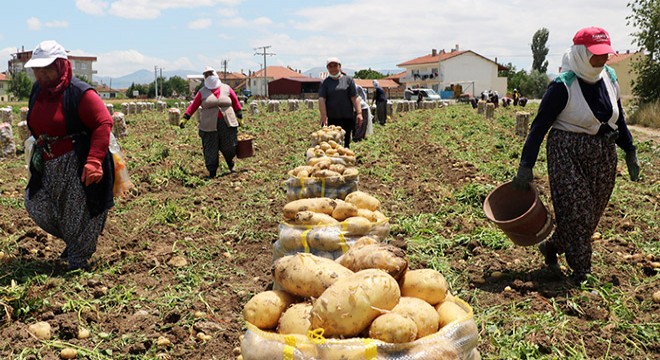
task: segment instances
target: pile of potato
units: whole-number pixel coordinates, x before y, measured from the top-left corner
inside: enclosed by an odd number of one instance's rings
[[[345,200],[326,198],[314,198],[294,200],[286,204],[283,209],[284,222],[280,224],[278,240],[274,244],[274,259],[300,252],[312,253],[325,258],[335,259],[343,254],[359,239],[366,236],[377,242],[385,239],[389,234],[390,227],[389,220],[380,210],[380,201],[366,192],[356,191],[347,195]]]
[[[347,166],[354,166],[356,161],[355,153],[351,150],[342,146],[333,140],[324,141],[317,145],[309,148],[305,153],[307,165],[314,165],[323,160],[327,159],[331,160],[331,164],[339,164]]]
[[[274,265],[274,290],[260,292],[245,304],[243,315],[249,329],[241,343],[243,360],[281,358],[284,351],[295,354],[294,359],[366,359],[377,353],[379,359],[413,358],[418,359],[463,358],[475,349],[478,335],[470,306],[452,295],[442,274],[432,269],[410,270],[404,251],[390,245],[362,239],[335,261],[310,254],[300,253],[279,258]],[[314,341],[321,335],[324,341]]]
[[[310,135],[311,139],[311,143],[312,147],[316,146],[322,142],[327,142],[330,140],[332,140],[339,144],[343,145],[346,132],[344,129],[339,126],[333,125],[322,127],[321,129],[314,132]]]
[[[348,194],[357,190],[359,172],[355,167],[351,167],[336,163],[329,157],[323,158],[315,158],[312,165],[304,165],[296,167],[288,172],[289,179],[284,182],[287,189],[287,200],[290,201],[297,199],[302,199],[318,197],[326,197],[340,199],[344,199]]]

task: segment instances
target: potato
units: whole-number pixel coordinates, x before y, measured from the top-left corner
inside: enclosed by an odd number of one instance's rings
[[[349,269],[355,272],[366,269],[373,268],[384,270],[391,276],[398,280],[406,272],[408,265],[405,253],[402,249],[388,244],[377,243],[367,245],[355,246],[351,247],[346,253],[341,256],[339,263]]]
[[[439,323],[439,316],[435,308],[425,301],[424,300],[412,297],[405,297],[401,296],[399,302],[392,310],[393,313],[397,313],[410,318],[414,321],[417,327],[417,339],[434,333],[438,331]]]
[[[369,337],[391,343],[404,343],[414,341],[417,337],[417,325],[411,318],[398,313],[391,312],[378,316],[372,323],[369,330]]]
[[[324,291],[338,280],[353,275],[352,271],[336,263],[332,260],[320,257],[307,253],[296,253],[298,254],[286,256],[276,260],[274,264],[274,276],[275,282],[281,285],[283,289],[292,294],[303,297],[319,297]]]
[[[281,334],[299,334],[306,335],[311,325],[310,315],[312,307],[312,303],[299,303],[291,306],[281,315],[278,325],[277,332]]]
[[[372,228],[372,223],[367,219],[363,217],[357,216],[353,216],[355,217],[350,217],[344,220],[342,224],[346,229],[346,235],[355,237],[356,236],[362,236],[367,234]]]
[[[334,171],[327,169],[323,169],[314,172],[314,177],[323,178],[330,178],[337,177],[341,176],[341,174],[335,171]]]
[[[274,329],[277,325],[280,317],[286,308],[296,301],[295,297],[285,291],[277,290],[269,290],[257,294],[250,299],[245,305],[243,311],[243,316],[245,320],[263,330]]]
[[[315,226],[328,225],[332,225],[339,224],[339,221],[338,221],[330,215],[326,214],[309,211],[299,211],[296,215],[293,221],[295,224],[302,225],[310,225]]]
[[[332,252],[341,249],[340,237],[341,229],[337,226],[325,226],[323,227],[318,227],[311,230],[307,233],[307,242],[310,248],[315,250],[328,251]]]
[[[295,168],[289,172],[289,175],[295,177],[305,177],[300,175],[300,173],[303,171],[308,174],[308,173],[312,171],[312,167],[303,165],[304,166],[299,166]]]
[[[367,219],[371,222],[376,222],[377,220],[374,212],[370,210],[366,209],[358,209],[358,213],[357,216],[359,216],[363,217]]]
[[[345,181],[353,181],[357,180],[359,173],[360,172],[356,169],[358,168],[350,167],[345,169],[342,175]]]
[[[324,292],[320,296],[314,303],[311,314],[312,329],[323,328],[325,336],[331,337],[335,336],[348,337],[357,335],[368,327],[372,321],[384,311],[392,309],[399,303],[400,291],[396,280],[382,270],[374,269],[366,269],[349,276],[339,279]]]
[[[360,191],[356,191],[347,195],[344,200],[347,202],[352,203],[358,207],[358,209],[367,209],[373,211],[380,210],[380,201],[374,197],[364,192]]]
[[[340,174],[341,174],[345,171],[346,167],[344,165],[338,164],[333,164],[327,169],[333,171],[334,171]]]
[[[464,319],[468,314],[464,309],[455,303],[450,301],[444,301],[435,307],[437,312],[439,316],[439,324],[441,328],[454,321]]]
[[[310,211],[331,215],[337,203],[333,199],[327,198],[306,198],[304,199],[295,200],[286,204],[283,209],[283,215],[285,219],[290,220],[294,219],[297,213],[301,211]]]
[[[381,211],[377,210],[375,211],[373,211],[374,216],[376,220],[375,221],[377,222],[387,220],[387,218]]]
[[[354,247],[359,247],[371,244],[377,244],[378,242],[377,240],[371,237],[367,236],[363,236],[358,239],[353,246]]]
[[[342,200],[335,200],[337,204],[331,216],[339,221],[342,221],[350,217],[358,216],[358,209],[354,204],[348,203]]]
[[[402,296],[419,298],[427,302],[432,305],[435,305],[444,301],[448,288],[447,281],[441,273],[433,269],[420,269],[416,270],[409,270],[403,275],[401,287]]]

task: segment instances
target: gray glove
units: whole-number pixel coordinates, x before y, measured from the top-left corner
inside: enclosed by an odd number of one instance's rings
[[[512,185],[513,189],[518,190],[530,190],[530,184],[533,179],[533,174],[532,169],[524,166],[520,165],[517,172],[516,176],[512,179]]]
[[[627,166],[628,172],[632,181],[637,181],[639,178],[640,166],[639,162],[637,158],[636,151],[635,149],[628,151],[625,155],[625,159]]]

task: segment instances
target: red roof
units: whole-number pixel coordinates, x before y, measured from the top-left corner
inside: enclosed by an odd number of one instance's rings
[[[302,78],[300,77],[308,78],[308,76],[302,74],[288,68],[289,67],[277,66],[267,66],[266,69],[266,75],[268,78],[272,78],[276,80],[282,78]],[[263,73],[264,73],[263,69],[252,74],[253,78],[263,77]]]
[[[607,62],[608,65],[614,64],[630,58],[641,53],[642,52],[634,52],[632,53],[617,53],[610,56]]]
[[[399,79],[406,76],[406,71],[402,71],[402,72],[395,74],[384,77],[383,79],[393,79],[391,80]]]
[[[8,78],[6,74],[4,73],[0,73],[0,81],[4,81],[8,80]]]
[[[379,85],[381,87],[385,89],[386,88],[395,88],[399,87],[399,84],[392,80],[383,78],[384,79],[378,79]],[[354,79],[355,83],[363,88],[374,88],[372,79]]]
[[[426,64],[431,63],[437,63],[440,61],[442,61],[462,54],[468,51],[453,51],[451,52],[440,52],[435,55],[430,54],[419,57],[405,62],[397,65],[397,67],[404,67],[414,65]]]

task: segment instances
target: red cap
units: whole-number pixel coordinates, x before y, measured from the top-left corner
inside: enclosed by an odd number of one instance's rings
[[[610,36],[607,31],[599,27],[589,27],[581,29],[577,32],[573,39],[574,45],[585,45],[590,52],[595,55],[601,55],[615,53],[614,49],[611,46]]]

